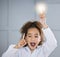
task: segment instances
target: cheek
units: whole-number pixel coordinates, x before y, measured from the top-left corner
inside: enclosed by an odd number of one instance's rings
[[[31,41],[29,38],[26,38],[26,41],[27,43]]]
[[[37,40],[39,43],[41,41],[41,37],[40,36]]]
[[[36,43],[39,44],[41,40],[39,39],[41,38],[37,39]]]

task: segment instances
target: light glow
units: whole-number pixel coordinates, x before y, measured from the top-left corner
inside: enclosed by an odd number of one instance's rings
[[[45,13],[46,15],[47,11],[47,5],[44,3],[37,3],[35,8],[37,13],[40,14]]]

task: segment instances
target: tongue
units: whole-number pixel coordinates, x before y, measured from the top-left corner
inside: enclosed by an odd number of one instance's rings
[[[35,45],[35,43],[34,42],[29,43],[32,44],[30,45],[34,47]]]

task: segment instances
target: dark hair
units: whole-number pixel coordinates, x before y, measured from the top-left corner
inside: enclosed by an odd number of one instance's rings
[[[23,36],[24,32],[26,37],[28,30],[28,29],[33,28],[37,28],[38,29],[41,36],[41,40],[39,44],[39,45],[43,45],[42,44],[44,41],[44,35],[42,29],[43,28],[42,24],[38,21],[32,21],[34,22],[30,21],[26,23],[22,26],[22,27],[20,31],[22,34]]]

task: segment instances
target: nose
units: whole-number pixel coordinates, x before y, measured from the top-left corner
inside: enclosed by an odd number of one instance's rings
[[[33,41],[35,41],[35,38],[33,37],[30,39]]]

